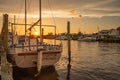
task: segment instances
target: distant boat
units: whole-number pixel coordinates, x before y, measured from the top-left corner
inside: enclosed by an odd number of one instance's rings
[[[10,38],[11,34],[9,34],[9,49],[8,58],[8,62],[12,63],[13,66],[16,66],[20,68],[26,68],[37,67],[38,71],[40,71],[41,67],[44,66],[48,66],[53,65],[59,61],[61,54],[62,50],[62,46],[61,44],[57,45],[51,45],[47,43],[42,42],[38,42],[36,45],[30,45],[28,41],[24,40],[28,43],[23,43],[24,42],[23,38],[21,38],[22,42],[22,43],[19,43],[18,40],[20,39],[16,38],[17,39],[13,41],[15,42],[11,43],[11,41],[12,37],[11,36]],[[14,40],[15,38],[16,37],[18,36],[13,34],[14,36]],[[42,22],[40,18],[39,21],[41,21]],[[41,17],[41,14],[40,15]]]
[[[80,37],[79,36],[78,41],[82,41],[91,42],[95,42],[96,40],[96,38],[95,37],[87,36],[85,37]]]
[[[65,36],[59,36],[55,39],[58,40],[67,40],[67,37]]]

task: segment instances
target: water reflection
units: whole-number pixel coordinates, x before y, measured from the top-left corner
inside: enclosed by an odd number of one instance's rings
[[[72,59],[71,66],[72,64],[70,76],[70,80],[120,80],[120,44],[116,43],[107,43],[91,42],[85,42],[71,41]],[[63,51],[61,59],[59,62],[59,64],[57,66],[57,70],[60,75],[61,79],[62,78],[61,80],[66,80],[66,77],[62,74],[67,74],[66,66],[62,66],[65,65],[67,65],[68,61],[67,63],[67,41],[63,41]]]
[[[38,76],[37,80],[58,80],[58,76],[57,72],[55,68],[55,66],[49,66],[51,67],[44,68],[42,69],[40,74]]]
[[[85,42],[71,41],[71,43],[72,59],[71,64],[72,66],[70,72],[70,80],[120,80],[120,44],[116,43],[107,43],[89,42]],[[67,41],[62,41],[63,45],[63,50],[62,55],[60,60],[55,66],[43,69],[42,70],[38,77],[34,77],[30,72],[34,73],[36,71],[33,69],[29,70],[28,69],[26,74],[25,72],[27,71],[20,72],[20,70],[18,70],[15,74],[17,78],[14,80],[67,80],[67,71],[68,73],[67,66],[68,62],[67,45]],[[51,43],[52,40],[47,41]],[[60,42],[58,41],[57,41],[58,43]],[[28,76],[29,75],[31,76]]]
[[[42,68],[40,74],[39,73],[37,77],[33,74],[35,74],[36,71],[37,73],[36,68],[32,68],[27,70],[28,69],[23,70],[22,68],[22,70],[18,69],[20,70],[17,69],[14,73],[14,77],[13,75],[14,79],[15,80],[60,80],[58,78],[58,74],[55,68],[55,66],[48,66],[50,67],[46,67]],[[17,72],[16,73],[16,71],[17,71]]]

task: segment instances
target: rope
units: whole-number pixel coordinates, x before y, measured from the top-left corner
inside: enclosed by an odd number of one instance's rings
[[[51,13],[55,26],[57,26],[55,19],[52,8],[51,7],[50,0],[48,0],[49,10],[50,8]],[[57,34],[58,33],[54,34],[57,35]],[[60,41],[61,43],[63,42],[61,41]],[[57,31],[56,30],[56,32],[57,32]]]
[[[23,7],[24,3],[24,1],[21,1],[20,8],[18,9],[21,9],[17,12],[20,14],[22,14]],[[23,24],[24,20],[21,20],[21,16],[19,14],[17,20],[16,18],[16,23],[20,21],[21,22],[22,22]],[[16,33],[18,28],[19,32],[18,31],[19,35],[22,28],[21,27],[17,27],[16,31]]]
[[[48,0],[48,3],[51,13],[55,26],[56,26],[56,23],[55,18],[53,14],[53,11],[50,4],[50,0]]]
[[[30,10],[31,0],[28,1],[28,6],[27,10],[29,11]]]

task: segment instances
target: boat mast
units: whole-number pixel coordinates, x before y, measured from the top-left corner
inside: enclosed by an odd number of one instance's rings
[[[26,41],[26,34],[27,24],[26,26],[27,22],[27,11],[26,0],[25,1],[25,43]]]
[[[41,29],[42,21],[42,16],[41,11],[42,13],[41,9],[42,11],[41,6],[42,8],[41,4],[41,0],[39,0],[39,15],[40,23],[39,21],[40,29],[40,42],[42,42],[42,33]]]
[[[12,46],[14,43],[14,39],[15,33],[16,27],[15,29],[16,17],[14,14],[14,23],[11,24],[12,34]],[[14,29],[13,27],[14,25]]]
[[[14,30],[13,34],[15,35],[16,27],[15,29],[16,17],[14,14]]]

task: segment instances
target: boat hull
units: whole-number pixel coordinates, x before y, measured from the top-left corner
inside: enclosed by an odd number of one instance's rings
[[[58,62],[61,56],[61,52],[63,51],[59,50],[54,50],[56,51],[52,50],[48,50],[50,51],[44,51],[40,52],[36,51],[26,51],[24,52],[20,51],[16,53],[14,52],[12,52],[16,54],[9,54],[13,57],[12,58],[11,62],[14,62],[13,65],[18,67],[21,68],[26,68],[37,67],[37,63],[39,62],[43,62],[41,64],[41,66],[48,66],[53,65]],[[42,60],[41,61],[37,61],[41,59],[38,59],[38,54],[42,54]]]

